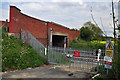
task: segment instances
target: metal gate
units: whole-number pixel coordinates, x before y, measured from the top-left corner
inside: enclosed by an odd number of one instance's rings
[[[45,55],[46,53],[46,47],[45,49],[44,45],[41,44],[40,41],[39,41],[31,34],[27,31],[23,30],[21,30],[21,38],[23,41],[24,42],[30,45],[36,52],[42,56],[47,56]]]
[[[104,57],[105,53],[104,49],[101,53],[101,56],[99,57],[99,61],[97,60],[98,56],[96,52],[96,50],[79,50],[71,49],[56,47],[49,47],[48,49],[48,62],[51,64],[56,65],[63,66],[67,68],[75,69],[84,71],[91,72],[97,71],[97,73],[100,69],[103,70],[104,70]],[[21,30],[21,38],[24,42],[29,44],[36,52],[40,54],[40,55],[45,57],[47,53],[47,51],[46,53],[47,49],[33,36],[27,31]],[[74,51],[79,51],[80,55],[79,57],[75,57],[74,55]]]
[[[103,71],[104,63],[104,51],[101,52],[101,56],[99,57],[99,61],[97,60],[98,56],[96,52],[96,50],[82,50],[68,49],[53,47],[55,48],[49,48],[48,59],[49,63],[56,65],[63,66],[68,68],[80,70],[88,72],[94,72],[94,71],[98,72],[99,69],[102,69]],[[79,51],[80,53],[80,57],[74,57],[74,51]]]

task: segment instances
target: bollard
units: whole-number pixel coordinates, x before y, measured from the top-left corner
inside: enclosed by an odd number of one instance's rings
[[[101,53],[101,49],[99,49],[98,52],[97,63],[97,74],[99,70],[99,60]]]

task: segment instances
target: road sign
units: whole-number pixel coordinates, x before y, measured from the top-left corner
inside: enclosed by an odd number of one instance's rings
[[[105,68],[110,69],[112,68],[111,63],[112,65],[113,52],[114,46],[113,48],[113,43],[111,43],[111,40],[108,40],[106,44],[106,50],[104,59],[105,63],[106,61]]]
[[[104,56],[104,61],[112,62],[112,57],[108,56]]]
[[[78,51],[74,51],[74,57],[80,57],[80,52]]]
[[[106,61],[106,64],[112,65],[112,62],[110,62]]]
[[[106,50],[106,56],[113,56],[113,50]]]
[[[105,64],[105,68],[110,69],[112,69],[112,66],[108,64]]]
[[[106,50],[105,55],[108,56],[113,56],[113,43],[110,42],[112,41],[107,41],[106,46]]]
[[[107,41],[106,45],[106,49],[109,50],[113,50],[113,43],[110,42],[112,41]]]
[[[107,47],[108,50],[113,50],[113,47],[111,41]]]

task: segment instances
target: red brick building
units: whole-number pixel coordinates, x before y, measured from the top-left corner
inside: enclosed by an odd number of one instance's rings
[[[78,38],[79,34],[79,31],[73,31],[68,28],[58,24],[52,22],[48,22],[37,19],[29,16],[25,14],[21,13],[21,10],[14,6],[10,6],[10,16],[9,29],[9,33],[20,33],[21,31],[21,29],[29,31],[34,37],[36,37],[45,47],[47,44],[47,42],[49,38],[49,28],[52,28],[52,45],[55,46],[59,45],[58,43],[62,44],[61,45],[60,47],[64,46],[63,45],[64,39],[64,37],[67,37],[68,41],[67,39],[67,46],[69,46],[69,40],[72,40]]]

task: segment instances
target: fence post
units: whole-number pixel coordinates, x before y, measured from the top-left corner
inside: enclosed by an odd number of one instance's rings
[[[69,60],[69,68],[71,68],[71,56]],[[70,56],[70,55],[69,55]]]
[[[101,49],[99,49],[98,52],[97,63],[97,74],[99,70],[99,60],[101,53]]]
[[[52,47],[52,28],[49,28],[49,47]]]
[[[45,57],[47,54],[47,48],[45,48]]]
[[[66,42],[67,37],[65,37],[64,40],[64,55],[66,52],[65,53],[66,45],[67,40]]]
[[[48,59],[48,64],[50,61],[49,56],[50,58],[49,49],[50,49],[48,45],[47,53],[48,51],[47,55]]]

